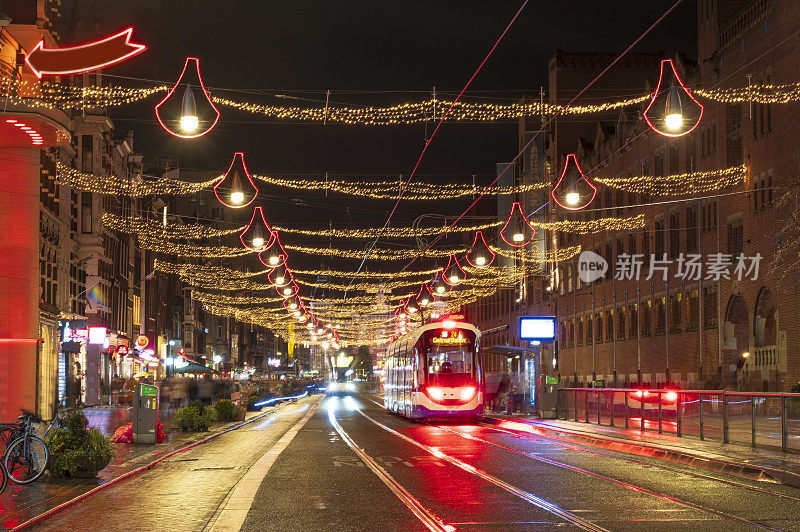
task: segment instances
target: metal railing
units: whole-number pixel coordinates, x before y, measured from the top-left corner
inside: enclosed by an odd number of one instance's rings
[[[630,428],[639,428],[641,432],[648,431],[674,434],[679,437],[692,436],[702,439],[719,439],[726,443],[736,443],[767,447],[778,447],[784,451],[800,453],[800,394],[780,393],[762,393],[710,390],[633,389],[626,388],[564,388],[559,391],[557,415],[563,419]]]

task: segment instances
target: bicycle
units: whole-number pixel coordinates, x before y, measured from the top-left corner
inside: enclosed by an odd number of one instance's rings
[[[10,481],[16,484],[28,484],[38,479],[44,474],[49,458],[49,452],[43,440],[34,434],[35,430],[34,424],[43,423],[42,419],[32,413],[22,410],[23,414],[20,417],[21,435],[10,443],[6,448],[3,463]],[[46,435],[55,423],[49,426]]]

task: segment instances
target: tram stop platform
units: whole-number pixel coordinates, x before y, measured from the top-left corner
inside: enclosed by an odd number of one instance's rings
[[[679,437],[672,433],[661,433],[649,430],[641,431],[639,427],[619,427],[556,419],[547,419],[517,414],[487,414],[481,419],[485,422],[510,431],[535,437],[554,439],[562,442],[605,449],[611,451],[675,462],[706,470],[758,481],[776,482],[800,488],[800,452],[782,452],[780,448],[764,447],[755,447],[734,443],[724,443],[720,440],[704,439],[688,436]]]

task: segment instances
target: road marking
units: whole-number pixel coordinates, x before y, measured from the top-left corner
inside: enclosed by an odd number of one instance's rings
[[[533,494],[516,487],[473,466],[446,454],[437,448],[430,447],[400,433],[375,420],[360,410],[356,411],[377,426],[394,435],[424,450],[429,453],[487,481],[505,490],[542,509],[550,512],[560,517],[566,521],[580,528],[597,532],[608,532],[604,528],[569,512]]]
[[[304,417],[291,428],[265,453],[258,460],[239,481],[222,509],[218,514],[211,527],[211,532],[235,531],[240,530],[247,516],[260,486],[272,466],[279,456],[316,411],[320,401],[318,399],[316,404],[310,408]]]
[[[446,524],[425,507],[409,492],[392,477],[387,471],[355,444],[355,443],[339,424],[335,417],[335,409],[329,405],[328,414],[330,422],[345,442],[358,456],[387,486],[409,509],[420,521],[424,525],[433,532],[453,532],[457,529],[452,525]]]

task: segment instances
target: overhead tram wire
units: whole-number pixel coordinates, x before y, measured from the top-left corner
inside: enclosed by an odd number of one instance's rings
[[[373,243],[368,248],[355,274],[348,285],[352,285],[378,241],[388,227],[395,212],[404,194],[421,163],[427,149],[431,144],[443,122],[456,104],[464,94],[505,36],[511,27],[528,4],[529,0],[525,0],[520,7],[483,60],[454,100],[450,106],[440,119],[431,135],[426,142],[414,167],[408,179],[402,188],[395,203],[380,232]],[[347,298],[347,288],[344,292],[343,300]]]
[[[602,71],[594,78],[577,94],[562,109],[570,106],[593,85],[625,56],[638,44],[674,10],[684,1],[678,0],[669,8],[629,46]],[[495,179],[467,208],[450,226],[451,228],[457,224],[485,195],[487,191],[493,187],[503,176],[508,169],[512,167],[512,164],[507,164],[503,170],[499,173]],[[560,115],[564,111],[557,111],[548,119],[514,157],[509,163],[515,163],[541,133],[549,126],[552,121]],[[409,267],[442,238],[440,234],[423,250],[403,267],[402,271]]]

